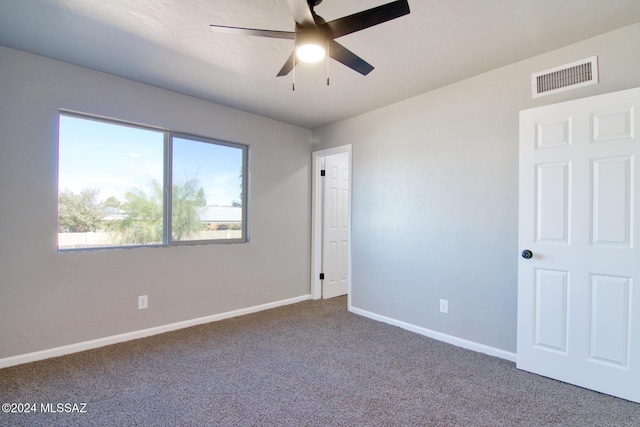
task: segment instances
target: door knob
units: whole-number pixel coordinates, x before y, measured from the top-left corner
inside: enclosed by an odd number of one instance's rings
[[[531,259],[533,257],[533,253],[530,250],[526,249],[521,254],[521,256],[525,259]]]

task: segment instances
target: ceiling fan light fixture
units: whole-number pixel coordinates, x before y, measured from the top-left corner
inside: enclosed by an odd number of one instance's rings
[[[309,42],[298,46],[296,49],[296,55],[299,60],[304,62],[313,63],[321,61],[325,57],[326,53],[325,49],[320,45],[316,43]]]
[[[295,52],[298,59],[303,62],[313,63],[321,61],[326,55],[325,47],[327,43],[326,37],[314,28],[315,29],[306,29],[296,34],[295,43]]]

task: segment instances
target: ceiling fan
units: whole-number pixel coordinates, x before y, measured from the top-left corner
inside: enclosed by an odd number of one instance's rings
[[[328,56],[363,75],[369,74],[374,68],[373,66],[334,40],[335,39],[382,23],[410,13],[408,0],[398,0],[341,18],[327,22],[315,12],[314,8],[323,0],[287,0],[289,4],[295,23],[295,31],[284,31],[257,29],[214,25],[210,25],[211,29],[215,31],[235,34],[294,40],[294,51],[287,60],[277,76],[284,76],[290,73],[296,65],[296,58],[305,62],[316,62]]]

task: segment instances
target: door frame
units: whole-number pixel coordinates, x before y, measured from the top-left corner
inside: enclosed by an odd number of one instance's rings
[[[322,299],[322,283],[320,279],[320,275],[322,267],[323,215],[323,182],[320,178],[320,172],[325,158],[332,155],[343,153],[348,153],[349,171],[349,185],[348,204],[349,208],[348,225],[348,289],[347,293],[348,303],[348,307],[351,307],[351,223],[352,187],[352,144],[321,150],[312,152],[312,216],[311,257],[311,275],[310,279],[311,289],[311,296],[313,300]]]

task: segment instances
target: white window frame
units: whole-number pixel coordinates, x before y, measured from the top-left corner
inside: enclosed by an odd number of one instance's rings
[[[249,242],[248,231],[248,212],[249,174],[248,169],[249,145],[181,132],[109,118],[67,110],[59,110],[59,118],[63,116],[86,120],[96,121],[119,126],[129,127],[163,133],[164,137],[163,182],[164,193],[163,202],[163,242],[159,244],[137,244],[117,246],[105,246],[81,248],[58,248],[58,252],[70,252],[115,249],[125,249],[192,245],[245,243]],[[196,240],[183,240],[175,241],[171,239],[172,215],[172,182],[173,138],[187,139],[191,141],[235,148],[242,150],[242,191],[241,238],[235,238]],[[57,198],[61,189],[57,188]]]

